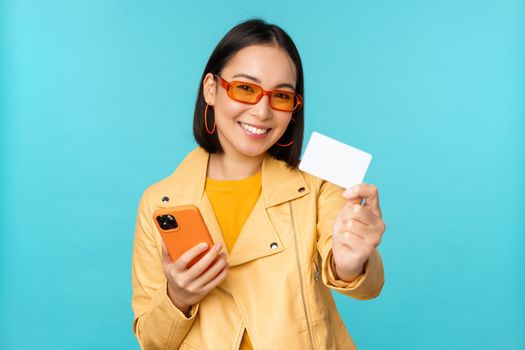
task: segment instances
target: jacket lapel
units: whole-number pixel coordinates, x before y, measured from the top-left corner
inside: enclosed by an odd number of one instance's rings
[[[262,165],[262,187],[261,194],[243,227],[231,252],[228,259],[230,266],[236,266],[252,260],[278,253],[284,250],[283,244],[278,232],[272,224],[272,212],[270,208],[303,196],[309,193],[308,185],[299,171],[287,169],[286,163],[275,159],[270,156],[266,156]],[[205,190],[205,185],[209,155],[204,149],[197,147],[185,158],[174,173],[167,180],[166,194],[174,199],[165,204],[160,202],[157,207],[165,207],[177,205],[194,204],[199,208],[214,242],[222,242],[225,251],[225,245],[222,233],[211,204]]]
[[[261,195],[257,201],[250,215],[244,225],[230,254],[230,265],[233,266],[253,260],[278,253],[285,249],[280,235],[285,234],[291,231],[291,226],[283,227],[277,227],[278,223],[284,221],[273,217],[272,207],[274,207],[305,195],[310,192],[306,182],[299,172],[290,170],[286,167],[286,163],[268,156],[263,160],[262,169],[262,186]]]

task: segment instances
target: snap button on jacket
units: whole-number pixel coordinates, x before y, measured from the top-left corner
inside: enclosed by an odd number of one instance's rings
[[[161,238],[152,219],[153,212],[159,208],[189,204],[194,204],[199,208],[214,241],[224,243],[221,231],[204,188],[206,178],[209,155],[204,149],[198,147],[189,153],[172,175],[152,185],[145,190],[139,204],[134,241],[132,264],[132,306],[134,314],[133,330],[142,349],[170,349],[237,350],[245,328],[255,350],[296,349],[352,349],[356,348],[336,308],[330,289],[356,299],[370,299],[379,295],[384,283],[383,265],[377,248],[365,265],[365,273],[349,284],[336,279],[333,272],[331,246],[332,228],[336,215],[345,203],[342,188],[296,169],[290,170],[284,162],[267,155],[262,164],[262,187],[261,194],[228,257],[230,268],[226,280],[192,308],[191,316],[187,317],[173,305],[167,295],[167,286],[162,264]]]

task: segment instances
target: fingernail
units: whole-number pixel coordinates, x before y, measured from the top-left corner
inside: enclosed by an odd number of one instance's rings
[[[201,243],[199,246],[200,249],[203,250],[204,250],[208,248],[208,244],[204,242],[205,243]]]
[[[215,249],[220,252],[222,248],[222,244],[220,242],[215,245]]]

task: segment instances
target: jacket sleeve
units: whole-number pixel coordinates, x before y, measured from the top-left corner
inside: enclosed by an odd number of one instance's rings
[[[160,243],[160,236],[156,231],[152,218],[153,211],[148,201],[148,190],[146,190],[140,200],[136,224],[132,262],[132,307],[134,314],[133,330],[141,348],[145,350],[162,349],[178,349],[191,327],[198,311],[198,304],[193,307],[191,317],[187,318],[182,312],[173,305],[167,294],[167,282],[163,270]]]
[[[338,292],[356,299],[372,299],[379,295],[384,284],[384,274],[382,260],[378,250],[374,249],[373,253],[365,264],[365,272],[350,283],[340,280],[335,277],[332,250],[332,229],[337,215],[347,200],[342,195],[345,189],[323,180],[318,194],[317,213],[317,227],[318,235],[317,248],[322,260],[322,281],[328,287]]]

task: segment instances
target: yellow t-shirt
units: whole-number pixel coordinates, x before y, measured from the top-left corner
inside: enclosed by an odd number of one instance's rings
[[[261,188],[262,173],[260,172],[241,180],[218,180],[207,178],[205,188],[221,229],[227,250],[231,251],[236,241],[260,194]],[[247,333],[245,329],[239,350],[252,350],[253,348]]]

